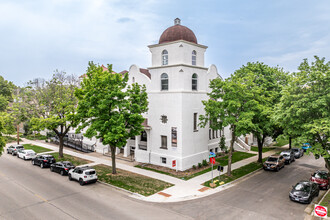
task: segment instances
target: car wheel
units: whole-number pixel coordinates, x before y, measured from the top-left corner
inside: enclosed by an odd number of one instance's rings
[[[35,163],[33,159],[31,163],[33,164],[31,165],[35,165]]]
[[[13,157],[15,155],[13,151],[12,154]]]
[[[62,169],[60,173],[63,177],[64,175],[64,171]]]
[[[319,190],[316,195],[317,198],[319,195]]]
[[[40,165],[41,168],[44,168],[44,164],[42,162]]]
[[[279,167],[277,167],[276,170],[277,173],[279,171]]]
[[[291,162],[291,160],[289,160],[288,163],[289,165]]]
[[[26,159],[25,155],[23,159],[26,160]]]
[[[69,173],[68,178],[71,182],[72,180],[71,173],[70,175]]]
[[[84,183],[82,179],[80,177],[79,182],[79,183],[82,187],[84,184]]]
[[[54,171],[53,167],[50,167],[50,171],[53,172],[54,172]]]
[[[308,201],[308,205],[309,204],[312,202],[312,198],[310,197]]]
[[[9,154],[9,151],[7,149],[7,154]]]

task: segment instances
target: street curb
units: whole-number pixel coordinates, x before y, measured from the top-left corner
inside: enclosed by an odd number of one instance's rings
[[[305,208],[304,212],[308,215],[313,217],[314,205],[317,204],[323,200],[325,196],[329,193],[330,189],[328,189],[323,195],[321,199],[316,200],[315,202],[311,202],[311,204],[310,204]]]

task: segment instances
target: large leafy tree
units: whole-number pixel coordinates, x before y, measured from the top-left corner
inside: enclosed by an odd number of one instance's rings
[[[72,126],[74,122],[74,116],[78,101],[74,94],[75,89],[79,86],[79,81],[77,77],[73,75],[68,75],[64,72],[61,72],[56,70],[51,80],[45,82],[33,87],[33,92],[35,95],[31,102],[35,108],[33,114],[37,115],[37,117],[33,117],[30,122],[33,130],[40,130],[47,129],[55,132],[59,139],[59,157],[63,157],[63,146],[64,138],[67,133]]]
[[[324,58],[320,58],[315,55],[315,60],[310,63],[305,58],[298,68],[297,72],[291,74],[290,81],[283,91],[283,95],[280,102],[277,106],[277,113],[276,117],[281,123],[286,125],[286,129],[291,134],[297,137],[304,141],[312,144],[312,148],[310,151],[317,157],[323,157],[328,166],[326,166],[330,169],[329,159],[330,160],[329,152],[330,150],[330,81],[330,62],[326,62]]]
[[[6,122],[8,119],[8,114],[5,112],[7,108],[10,101],[12,101],[12,93],[15,87],[15,86],[13,83],[6,80],[1,76],[0,77],[0,157],[2,153],[6,143],[4,138],[3,138],[2,134],[7,133],[6,127]]]
[[[200,115],[201,124],[203,127],[209,122],[211,128],[217,130],[229,126],[231,131],[231,139],[228,158],[228,164],[227,175],[230,177],[231,173],[232,155],[234,143],[237,137],[248,132],[246,129],[252,126],[251,122],[253,116],[250,112],[246,112],[245,109],[251,109],[255,104],[254,100],[249,98],[252,94],[246,89],[247,85],[239,82],[235,81],[232,76],[224,80],[217,78],[210,82],[210,88],[213,90],[208,94],[210,99],[206,101],[202,101],[205,107],[205,115]]]
[[[271,67],[259,62],[254,63],[247,63],[247,65],[243,66],[233,74],[233,80],[246,86],[244,93],[247,99],[254,104],[244,109],[244,112],[248,113],[250,122],[246,124],[245,130],[253,134],[257,138],[258,152],[258,162],[262,163],[262,149],[266,137],[269,136],[276,138],[278,134],[282,133],[282,128],[271,118],[274,113],[274,105],[280,101],[281,93],[283,86],[287,84],[287,74],[281,69],[277,67]]]
[[[109,145],[111,150],[112,164],[112,173],[116,175],[115,151],[117,147],[120,148],[125,146],[127,139],[133,136],[139,135],[143,128],[142,124],[144,119],[141,114],[147,111],[148,102],[145,86],[141,86],[135,83],[130,86],[127,83],[128,79],[128,75],[117,74],[112,72],[112,66],[108,64],[108,71],[104,71],[103,68],[90,61],[86,76],[81,84],[81,88],[77,88],[75,94],[79,100],[76,117],[79,124],[77,131],[78,132],[87,127],[84,135],[89,138],[93,137],[100,138],[104,145]]]

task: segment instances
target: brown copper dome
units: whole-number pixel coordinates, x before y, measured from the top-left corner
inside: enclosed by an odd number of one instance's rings
[[[193,31],[186,27],[181,25],[180,23],[180,19],[178,18],[177,18],[173,21],[175,21],[175,25],[168,28],[163,32],[159,40],[159,44],[175,41],[179,40],[183,40],[191,42],[197,44],[197,39]]]

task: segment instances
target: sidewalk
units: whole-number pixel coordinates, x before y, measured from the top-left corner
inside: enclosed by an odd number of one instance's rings
[[[147,197],[137,194],[131,194],[130,196],[134,198],[146,201],[153,202],[176,202],[194,199],[204,197],[218,192],[230,187],[236,183],[231,184],[227,184],[218,187],[214,189],[205,187],[201,184],[211,179],[211,171],[207,173],[198,176],[186,181],[167,175],[143,169],[137,168],[123,161],[117,160],[116,161],[117,168],[146,176],[164,181],[175,185],[155,194]],[[78,157],[92,161],[92,165],[100,164],[104,164],[109,166],[113,165],[110,157],[103,157],[103,155],[99,153],[93,153],[89,154],[77,152],[70,150],[64,148],[63,152],[66,154]],[[28,144],[28,143],[51,149],[53,151],[58,151],[58,147],[51,144],[42,142],[23,139],[23,144]],[[258,155],[236,162],[232,166],[232,171],[240,167],[248,164],[257,160]],[[263,153],[263,158],[267,157],[275,153],[277,151],[274,150]],[[213,171],[213,177],[217,177],[219,172],[215,169]],[[223,173],[226,173],[227,169],[225,165]],[[288,147],[286,145],[282,147]],[[256,153],[255,151],[250,153]]]

